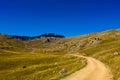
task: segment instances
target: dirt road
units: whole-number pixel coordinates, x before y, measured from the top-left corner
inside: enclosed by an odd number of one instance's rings
[[[84,68],[78,71],[67,77],[61,80],[113,80],[109,77],[111,77],[108,70],[105,66],[104,64],[99,61],[95,59],[90,57],[86,57],[78,55],[72,55],[74,56],[83,57],[87,59],[88,61],[88,65]]]

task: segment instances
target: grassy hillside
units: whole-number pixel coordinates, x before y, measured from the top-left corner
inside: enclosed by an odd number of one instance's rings
[[[49,54],[38,53],[34,53],[18,52],[11,52],[3,50],[3,51],[0,52],[0,80],[59,80],[59,79],[68,75],[78,70],[79,69],[83,68],[86,64],[86,60],[82,58],[75,57],[61,53],[61,54],[56,53],[56,54],[49,53]],[[60,74],[60,72],[63,68],[64,69],[67,71],[62,74]]]
[[[104,44],[104,43],[120,39],[120,30],[110,30],[108,31],[96,33],[93,33],[80,36],[74,37],[61,38],[55,38],[49,39],[51,41],[47,42],[46,41],[47,39],[45,38],[36,39],[32,40],[29,40],[25,42],[28,46],[35,49],[36,47],[37,51],[39,48],[39,51],[44,52],[50,52],[57,51],[55,52],[64,51],[67,53],[74,53],[79,51],[80,50],[85,49],[91,47],[93,47],[100,44]]]
[[[25,50],[25,44],[21,41],[17,39],[13,39],[11,36],[3,34],[0,34],[0,51],[1,49],[10,50],[15,50],[13,51],[17,50],[22,51],[20,50]]]
[[[98,59],[104,63],[108,66],[109,66],[109,67],[112,72],[114,79],[114,80],[118,80],[120,77],[120,40],[117,40],[113,41],[107,42],[103,44],[101,44],[99,45],[94,47],[85,49],[80,51],[82,53],[87,53],[85,54],[96,58],[97,59]]]
[[[97,59],[98,59],[104,63],[109,67],[113,75],[113,79],[116,80],[120,79],[120,30],[116,31],[111,31],[103,32],[103,33],[108,35],[106,37],[105,35],[102,39],[102,41],[103,42],[99,43],[99,45],[94,45],[96,46],[86,48],[82,50],[79,50],[80,53],[83,53],[87,55],[87,56],[91,56],[96,58]]]
[[[36,38],[34,43],[30,43],[33,45],[28,44],[29,41],[23,41],[13,38],[10,36],[3,34],[1,34],[0,37],[0,80],[58,80],[80,69],[84,67],[87,63],[86,59],[82,58],[74,57],[67,54],[63,51],[59,51],[55,50],[56,51],[43,52],[43,50],[49,50],[51,45],[48,44],[52,44],[53,45],[54,40],[56,40],[57,39],[52,39],[51,38],[52,42],[46,42],[47,38],[37,39]],[[41,47],[41,45],[46,45],[46,48]],[[40,45],[40,47],[36,47],[35,44]],[[39,41],[36,41],[37,40]]]
[[[22,41],[23,40],[14,39],[11,37],[7,35],[0,34],[0,80],[58,80],[63,77],[68,75],[82,68],[86,65],[86,60],[82,58],[73,57],[68,54],[73,53],[79,52],[82,54],[80,55],[90,56],[100,60],[101,61],[107,65],[110,69],[113,75],[114,80],[118,80],[120,77],[120,30],[109,30],[107,31],[97,33],[93,33],[75,37],[60,38],[50,37],[45,37]],[[61,75],[60,72],[61,70],[65,70],[65,73]]]

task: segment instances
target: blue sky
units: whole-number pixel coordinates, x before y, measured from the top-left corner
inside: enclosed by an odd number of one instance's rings
[[[90,33],[91,32],[97,32],[106,30],[111,29],[115,29],[120,28],[120,1],[118,0],[4,0],[0,0],[0,32],[12,35],[25,35],[34,36],[39,35],[45,33],[54,33],[61,34],[67,36],[72,36]]]

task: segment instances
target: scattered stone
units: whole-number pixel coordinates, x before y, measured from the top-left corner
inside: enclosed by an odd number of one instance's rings
[[[55,65],[58,65],[58,62],[55,62]]]
[[[23,68],[28,68],[25,66],[23,66]]]
[[[101,39],[99,38],[95,38],[89,42],[89,45],[94,45],[100,43]]]
[[[59,67],[54,68],[57,69],[59,69]]]
[[[45,42],[45,43],[50,42],[50,39],[46,39]]]
[[[53,71],[53,74],[57,72],[55,71]]]
[[[119,55],[119,52],[115,51],[117,52],[114,52],[114,55]]]
[[[60,74],[64,74],[67,73],[67,69],[63,68],[65,69],[60,70]]]

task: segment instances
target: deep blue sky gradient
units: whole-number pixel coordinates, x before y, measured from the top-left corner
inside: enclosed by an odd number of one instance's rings
[[[66,36],[72,36],[90,33],[91,32],[97,32],[106,30],[111,29],[115,29],[120,28],[120,0],[0,0],[0,32],[12,35],[25,35],[34,36],[39,35],[45,33],[53,33],[62,34]]]

